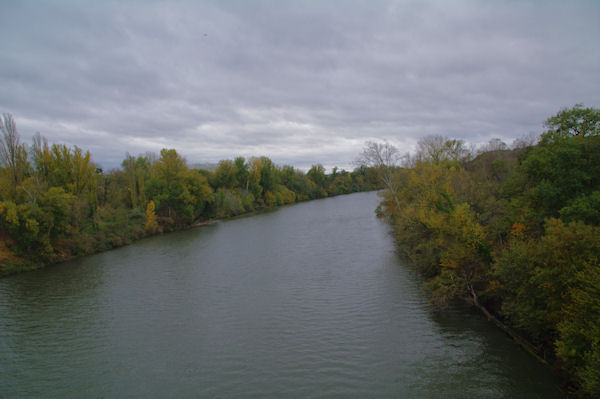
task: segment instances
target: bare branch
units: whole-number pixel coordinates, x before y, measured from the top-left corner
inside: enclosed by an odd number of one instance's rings
[[[386,141],[385,143],[379,143],[371,141],[367,141],[358,159],[358,164],[370,167],[392,167],[396,166],[399,160],[399,156],[397,148]]]
[[[8,169],[14,190],[23,179],[25,175],[27,166],[27,151],[25,145],[20,143],[20,140],[13,117],[9,114],[3,114],[0,121],[0,130],[2,134],[0,141],[0,165]]]
[[[397,207],[399,208],[399,201],[397,195],[398,190],[393,178],[393,171],[399,161],[400,157],[397,148],[388,142],[380,143],[369,141],[367,141],[357,161],[358,164],[377,169],[379,177],[392,196]]]

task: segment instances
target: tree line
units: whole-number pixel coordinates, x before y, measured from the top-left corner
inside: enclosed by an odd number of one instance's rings
[[[290,166],[277,166],[267,157],[238,158],[220,161],[212,170],[192,169],[175,149],[162,149],[160,154],[150,153],[137,156],[127,155],[119,168],[105,172],[93,161],[90,152],[60,144],[51,144],[37,133],[30,147],[21,141],[13,117],[5,113],[0,120],[1,137],[0,142],[0,276],[70,259],[127,244],[146,236],[186,228],[200,222],[216,218],[226,218],[245,213],[308,200],[348,193],[378,189],[380,185],[374,170],[363,166],[350,172],[336,168],[328,175],[322,165],[314,165],[305,173]]]
[[[545,122],[546,130],[536,142],[522,141],[512,149],[499,140],[492,140],[487,147],[475,154],[467,149],[462,141],[440,137],[429,137],[420,141],[416,155],[405,157],[403,163],[397,162],[397,150],[389,144],[368,143],[363,152],[362,161],[379,168],[382,179],[389,179],[379,212],[388,218],[394,229],[399,246],[426,279],[426,286],[434,303],[442,305],[458,298],[466,298],[539,358],[561,370],[568,376],[571,392],[582,397],[600,397],[600,110],[578,106],[560,111]]]

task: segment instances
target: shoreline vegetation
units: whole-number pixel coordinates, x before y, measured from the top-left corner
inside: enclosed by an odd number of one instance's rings
[[[362,154],[363,163],[377,168],[385,189],[377,213],[392,225],[399,248],[423,276],[432,303],[441,306],[463,297],[482,311],[491,321],[510,335],[517,343],[564,377],[566,391],[571,395],[584,398],[600,397],[600,110],[577,105],[546,119],[546,131],[540,137],[517,141],[511,148],[497,138],[477,152],[468,151],[462,141],[438,136],[425,138],[419,141],[417,155],[404,157],[400,165],[397,149],[387,143],[367,143]]]
[[[163,149],[159,154],[127,155],[120,168],[105,172],[92,161],[90,153],[58,144],[50,145],[38,133],[31,146],[21,143],[12,115],[4,114],[1,119],[0,166],[0,276],[30,270],[122,246],[153,235],[213,224],[222,220],[310,200],[354,192],[384,189],[376,213],[392,225],[398,247],[425,279],[432,303],[442,307],[454,300],[466,299],[519,345],[563,376],[568,393],[581,398],[600,397],[600,110],[578,105],[562,110],[545,121],[546,131],[540,136],[517,140],[511,148],[497,138],[476,152],[467,149],[462,141],[434,135],[420,140],[416,154],[400,157],[396,148],[388,143],[367,142],[360,158],[360,166],[351,172],[335,169],[328,175],[322,165],[315,165],[306,173],[289,166],[278,167],[267,157],[224,159],[211,169],[192,169],[174,149]]]
[[[106,172],[94,163],[90,154],[77,147],[49,143],[38,134],[34,138],[31,146],[21,142],[13,116],[4,113],[0,122],[0,277],[27,271],[130,244],[144,237],[210,224],[216,221],[298,202],[355,192],[381,189],[375,168],[361,166],[350,172],[336,168],[328,175],[321,164],[314,165],[305,173],[290,166],[277,166],[266,156],[221,161],[211,169],[192,168],[174,149],[162,149],[160,154],[148,153],[137,157],[127,154],[120,167]]]

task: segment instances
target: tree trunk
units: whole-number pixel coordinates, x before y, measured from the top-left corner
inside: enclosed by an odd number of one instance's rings
[[[467,285],[471,298],[470,298],[474,306],[481,310],[484,315],[498,327],[510,336],[517,344],[530,353],[538,360],[544,364],[549,365],[549,364],[545,359],[543,353],[529,342],[521,337],[494,316],[479,302],[477,294],[469,282]]]

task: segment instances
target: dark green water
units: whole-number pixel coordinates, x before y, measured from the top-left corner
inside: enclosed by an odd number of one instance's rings
[[[460,308],[438,314],[429,307],[418,277],[397,258],[387,226],[373,216],[378,199],[375,193],[363,193],[300,204],[268,213],[150,239],[123,248],[35,272],[0,279],[0,397],[112,397],[325,398],[350,397],[441,398],[560,398],[555,377],[473,310]]]

